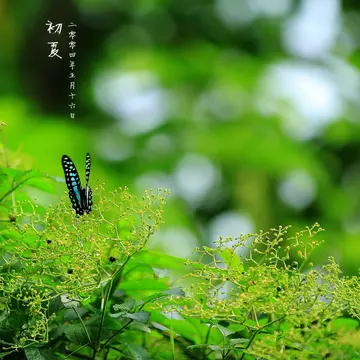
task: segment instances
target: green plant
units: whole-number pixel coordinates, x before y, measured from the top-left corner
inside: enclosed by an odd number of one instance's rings
[[[220,239],[215,248],[207,247],[198,250],[201,260],[187,263],[199,268],[188,274],[192,284],[185,297],[172,300],[171,311],[177,311],[184,319],[197,318],[208,324],[208,335],[188,349],[203,348],[203,360],[213,353],[214,358],[255,359],[351,359],[360,358],[360,334],[359,330],[360,310],[360,284],[359,277],[341,277],[341,271],[334,259],[330,258],[328,264],[315,268],[309,261],[311,254],[321,243],[315,239],[322,229],[316,224],[311,227],[286,238],[290,227],[282,227],[266,232],[242,236],[235,241],[231,238]],[[208,341],[213,333],[220,334],[220,341],[216,342]]]
[[[144,311],[145,305],[156,298],[170,294],[166,279],[155,281],[153,269],[148,262],[154,262],[154,254],[148,254],[145,244],[161,222],[162,209],[167,191],[158,190],[155,195],[148,191],[140,201],[125,189],[117,189],[107,197],[103,195],[104,190],[101,184],[95,191],[96,206],[90,216],[76,218],[64,199],[55,209],[50,208],[40,215],[36,206],[30,200],[16,207],[17,219],[0,232],[2,238],[0,291],[1,297],[1,341],[3,350],[8,352],[24,349],[27,356],[35,351],[40,353],[39,345],[46,345],[47,353],[52,349],[68,355],[72,352],[96,359],[99,353],[103,354],[114,348],[125,329],[134,328],[141,331],[149,331],[145,325],[149,318],[149,313]],[[125,347],[115,349],[121,353],[134,353],[131,343],[127,342]],[[146,300],[147,294],[152,296]]]
[[[214,247],[197,248],[197,261],[187,261],[148,249],[148,241],[162,223],[163,209],[168,192],[164,190],[148,191],[139,199],[126,188],[107,192],[102,183],[94,189],[94,207],[90,215],[76,218],[67,196],[55,207],[43,208],[27,195],[26,184],[53,193],[52,178],[39,172],[23,168],[21,160],[16,168],[10,167],[17,155],[7,153],[3,145],[0,184],[2,216],[0,227],[0,358],[41,360],[64,359],[249,359],[360,359],[360,321],[359,276],[343,277],[340,268],[332,257],[324,266],[315,267],[309,260],[321,242],[316,239],[322,230],[318,224],[290,236],[288,226],[235,238],[220,239]]]

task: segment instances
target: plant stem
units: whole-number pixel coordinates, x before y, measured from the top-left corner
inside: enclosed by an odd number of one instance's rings
[[[17,185],[13,187],[3,195],[0,199],[0,203],[9,195],[11,194],[19,187],[29,180],[33,178],[36,178],[36,177],[30,177],[26,179],[25,179],[22,181],[16,184]],[[38,178],[43,176],[37,176],[37,179]],[[14,199],[13,199],[14,201],[16,200]]]
[[[246,350],[250,347],[252,343],[255,339],[256,335],[265,328],[271,325],[276,322],[281,321],[284,317],[285,319],[286,315],[283,315],[278,318],[264,325],[256,330],[250,339],[248,344],[247,345],[245,349]],[[245,354],[245,352],[244,351],[240,358],[240,360],[241,360],[244,358]]]
[[[127,327],[132,321],[133,323],[133,319],[129,319],[131,320],[128,320],[126,324],[124,324],[121,328],[108,338],[106,342],[103,345],[101,349],[101,350],[105,348],[108,343],[116,336],[121,333],[123,329]]]
[[[91,342],[91,338],[85,325],[80,315],[77,311],[75,307],[72,307],[72,308],[78,317],[85,331],[88,338],[89,342]]]
[[[105,298],[101,305],[102,311],[98,332],[93,353],[92,360],[95,360],[96,356],[96,355],[99,351],[101,347],[101,340],[100,340],[104,321],[108,302],[112,286],[112,278],[107,285],[106,291]]]

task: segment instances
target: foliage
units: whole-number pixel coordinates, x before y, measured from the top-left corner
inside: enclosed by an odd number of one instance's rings
[[[282,227],[266,232],[242,236],[235,241],[230,238],[220,239],[215,248],[205,247],[198,249],[201,260],[187,263],[197,265],[198,269],[189,274],[193,284],[184,298],[173,300],[172,311],[178,311],[183,318],[196,317],[209,324],[209,333],[220,332],[223,337],[220,343],[214,344],[207,342],[195,346],[204,349],[204,354],[217,353],[217,358],[226,358],[252,359],[251,355],[258,359],[281,359],[350,358],[345,356],[355,356],[360,349],[359,341],[360,300],[358,295],[360,291],[359,277],[341,277],[341,271],[334,259],[330,258],[328,263],[320,267],[315,267],[310,262],[308,271],[303,271],[312,253],[321,243],[314,239],[322,229],[317,224],[286,239],[289,227]],[[340,316],[345,313],[349,315],[348,320]]]
[[[94,354],[108,349],[107,343],[114,344],[125,328],[134,328],[140,331],[149,331],[145,325],[149,318],[149,313],[143,310],[148,301],[167,294],[168,287],[166,279],[154,281],[154,271],[147,262],[152,260],[151,255],[147,257],[146,243],[161,222],[162,210],[167,192],[159,189],[155,195],[148,191],[140,201],[125,189],[118,189],[106,196],[102,184],[95,191],[96,206],[89,217],[75,218],[66,198],[54,209],[50,208],[43,214],[37,211],[37,207],[30,200],[16,206],[17,221],[13,221],[1,231],[2,249],[0,292],[2,301],[1,306],[1,343],[3,352],[25,349],[27,358],[33,358],[32,351],[42,344],[51,344],[51,348],[66,354],[81,349],[84,354],[91,354],[88,349],[93,349]],[[137,352],[128,344],[128,348],[117,350],[127,354]],[[153,297],[146,301],[138,301],[150,293]]]
[[[220,238],[215,247],[197,248],[197,261],[185,260],[163,254],[147,248],[148,241],[163,221],[163,208],[169,191],[158,189],[155,193],[147,190],[142,198],[137,198],[126,188],[119,188],[111,192],[105,190],[104,183],[95,187],[93,211],[88,215],[76,217],[67,196],[55,207],[44,208],[26,194],[26,184],[51,192],[53,179],[39,172],[21,168],[11,168],[4,146],[0,180],[1,206],[5,209],[0,228],[0,357],[6,359],[174,359],[290,359],[359,358],[360,283],[358,276],[342,277],[340,268],[332,257],[325,265],[315,267],[309,259],[322,242],[316,239],[322,230],[318,223],[290,237],[288,227],[233,238]]]
[[[54,175],[61,175],[61,167],[57,159],[66,152],[79,162],[88,150],[94,158],[94,172],[111,189],[123,184],[137,184],[133,190],[142,194],[144,188],[168,187],[175,182],[176,188],[167,206],[166,227],[182,227],[201,245],[208,244],[207,234],[218,220],[229,214],[245,217],[252,229],[268,229],[278,224],[291,224],[295,230],[318,221],[328,231],[326,242],[313,260],[320,263],[326,262],[326,254],[336,254],[345,274],[357,274],[360,243],[359,213],[360,209],[359,95],[359,87],[360,1],[329,1],[323,14],[323,0],[294,1],[246,0],[138,0],[132,1],[68,0],[66,10],[62,11],[58,2],[18,0],[7,2],[5,11],[0,12],[0,33],[4,42],[0,59],[0,106],[2,119],[9,121],[7,144],[15,150],[19,145],[29,155],[26,160]],[[69,98],[68,35],[67,26],[71,22],[77,24],[76,79],[76,118],[69,117]],[[63,24],[62,34],[56,37],[63,60],[49,58],[49,41],[55,40],[47,31],[46,21]],[[191,170],[195,181],[178,183]]]

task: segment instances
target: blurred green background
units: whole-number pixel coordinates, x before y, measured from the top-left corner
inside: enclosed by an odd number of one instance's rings
[[[83,179],[86,151],[92,154],[91,186],[104,181],[109,190],[119,186],[126,186],[140,195],[145,188],[170,188],[172,192],[165,213],[165,223],[151,244],[175,255],[189,257],[197,244],[211,244],[219,235],[232,236],[292,224],[294,231],[318,221],[327,231],[322,234],[326,242],[315,255],[317,261],[323,261],[330,255],[337,259],[347,274],[355,274],[359,266],[360,244],[360,78],[358,69],[360,36],[360,2],[331,0],[61,0],[0,0],[0,120],[7,122],[6,143],[11,150],[20,152],[26,165],[62,178],[61,155],[65,153],[74,160]],[[69,113],[69,84],[68,27],[69,22],[76,23],[76,118],[71,120]],[[49,58],[49,41],[56,41],[47,32],[47,20],[63,24],[62,34],[56,38],[63,59]],[[57,196],[38,199],[45,203],[57,203],[66,186],[61,182]]]

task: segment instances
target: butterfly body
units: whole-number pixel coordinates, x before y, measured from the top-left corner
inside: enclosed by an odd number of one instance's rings
[[[90,173],[91,162],[89,153],[87,153],[86,158],[86,169],[85,174],[86,184],[85,188],[82,188],[81,182],[76,168],[72,160],[66,155],[62,155],[62,166],[64,171],[66,184],[69,191],[69,197],[71,201],[73,207],[77,215],[82,215],[86,212],[88,215],[92,209],[92,190],[88,185]]]

